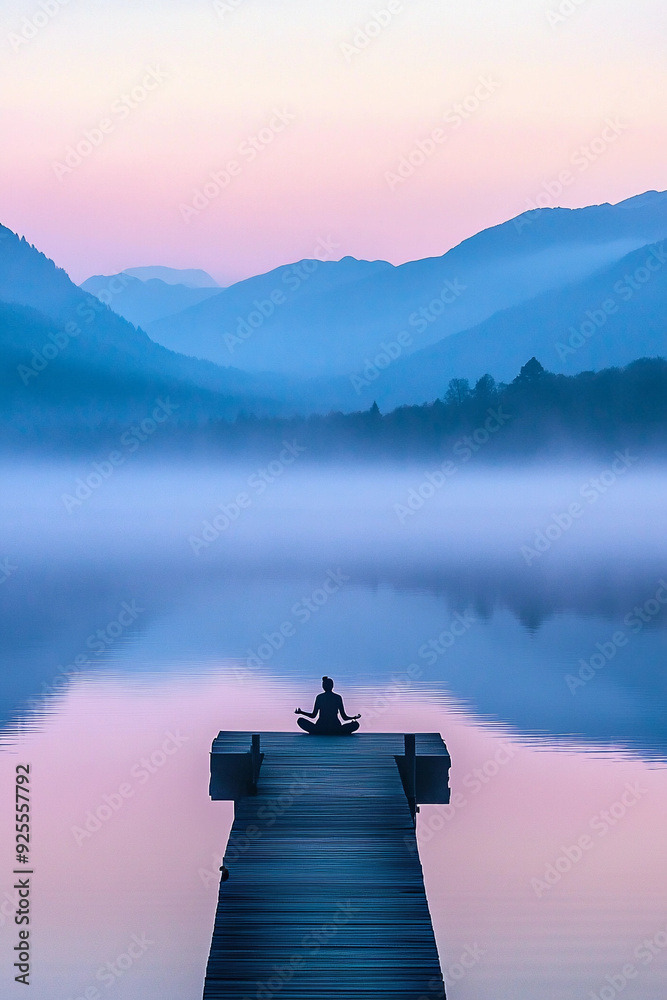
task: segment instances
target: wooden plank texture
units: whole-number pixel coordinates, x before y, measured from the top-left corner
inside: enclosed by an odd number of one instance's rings
[[[238,800],[224,861],[231,877],[221,884],[204,990],[204,1000],[379,1000],[433,1000],[445,994],[410,811],[394,756],[403,753],[402,734],[356,734],[350,737],[325,737],[283,733],[261,733],[262,762],[256,795]],[[212,755],[247,751],[251,744],[251,733],[221,733],[212,746]],[[446,747],[438,734],[417,734],[417,754],[447,755]]]

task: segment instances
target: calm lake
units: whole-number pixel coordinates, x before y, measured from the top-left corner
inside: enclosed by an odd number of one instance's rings
[[[32,809],[31,1000],[196,1000],[200,997],[217,899],[218,870],[232,819],[232,805],[208,799],[208,752],[219,729],[294,730],[294,707],[311,708],[323,674],[332,676],[350,714],[362,712],[362,731],[441,732],[452,754],[451,805],[421,807],[417,835],[449,1000],[659,1000],[667,980],[667,717],[667,539],[664,527],[667,475],[642,463],[622,468],[612,456],[569,469],[460,469],[441,486],[430,462],[411,467],[274,467],[248,458],[224,469],[194,464],[138,464],[95,479],[92,461],[4,466],[0,506],[0,802],[0,959],[3,979],[11,981],[16,941],[13,802],[16,765],[30,764]]]

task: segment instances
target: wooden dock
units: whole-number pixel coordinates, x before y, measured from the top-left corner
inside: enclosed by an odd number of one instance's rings
[[[404,738],[401,734],[356,734],[350,737],[325,737],[294,733],[219,733],[211,752],[211,797],[235,800],[235,817],[223,861],[230,877],[221,884],[203,995],[205,1000],[415,1000],[444,997],[444,987],[416,844],[413,817],[415,802],[448,802],[449,755],[439,733]]]

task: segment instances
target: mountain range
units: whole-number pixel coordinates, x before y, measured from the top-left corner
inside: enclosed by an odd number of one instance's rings
[[[260,383],[251,375],[174,353],[153,342],[143,330],[138,329],[72,282],[65,272],[31,245],[6,228],[0,226],[0,414],[6,428],[22,435],[57,425],[70,431],[90,427],[125,425],[148,417],[159,397],[169,396],[179,422],[198,423],[213,418],[234,418],[241,410],[272,415],[282,412],[278,399],[263,395],[272,381],[268,377]]]
[[[140,418],[158,395],[167,393],[177,403],[178,421],[188,423],[253,414],[269,416],[368,408],[375,399],[383,410],[442,397],[450,378],[476,379],[487,372],[499,379],[511,378],[533,354],[551,371],[570,373],[625,364],[641,356],[667,355],[667,268],[662,241],[667,239],[667,193],[649,192],[617,204],[575,209],[538,209],[479,233],[443,255],[396,266],[384,261],[305,259],[220,289],[206,272],[155,267],[130,269],[115,275],[96,275],[78,287],[52,261],[11,231],[0,226],[0,416],[16,431],[57,423],[69,426],[115,425]]]
[[[385,261],[301,261],[243,281],[173,315],[149,323],[145,329],[153,339],[171,349],[251,372],[269,371],[300,379],[353,375],[403,332],[400,357],[404,358],[460,332],[472,329],[502,311],[527,303],[543,293],[573,287],[641,247],[667,238],[667,195],[652,192],[615,205],[603,205],[582,209],[539,209],[475,235],[440,257],[418,260],[395,267]]]
[[[113,275],[95,275],[86,280],[81,286],[83,290],[95,296],[115,312],[136,326],[146,328],[154,321],[176,314],[220,292],[219,286],[195,286],[173,281],[169,282],[157,277],[142,278],[132,274],[129,270]],[[161,269],[146,268],[149,271]]]

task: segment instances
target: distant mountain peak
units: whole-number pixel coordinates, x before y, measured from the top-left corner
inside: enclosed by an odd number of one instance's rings
[[[146,266],[124,269],[122,273],[129,275],[143,281],[158,279],[169,285],[184,285],[191,288],[218,288],[222,287],[209,273],[201,269],[180,269],[157,265],[155,266]]]
[[[178,312],[221,292],[225,291],[217,286],[195,286],[172,282],[167,282],[158,277],[148,277],[142,279],[126,271],[113,275],[95,275],[87,279],[80,287],[96,297],[134,325],[143,327],[152,322]],[[161,270],[149,268],[148,271]]]

